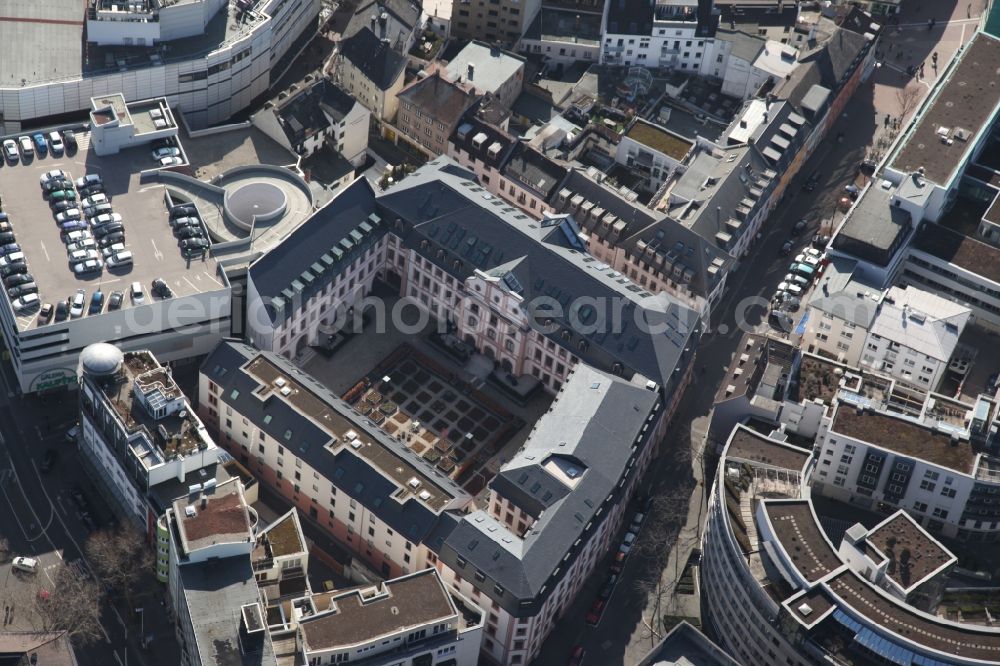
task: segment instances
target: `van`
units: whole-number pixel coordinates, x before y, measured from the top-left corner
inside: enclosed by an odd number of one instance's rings
[[[802,276],[810,280],[815,276],[815,270],[813,267],[806,264],[798,263],[794,263],[790,268],[791,272]]]
[[[37,559],[20,556],[13,558],[12,565],[13,568],[24,572],[33,574],[37,573],[37,569],[38,563]]]

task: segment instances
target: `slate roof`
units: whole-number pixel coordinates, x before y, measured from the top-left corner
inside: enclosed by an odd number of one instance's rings
[[[350,37],[366,29],[372,32],[378,39],[385,38],[395,45],[401,34],[409,34],[419,23],[421,9],[419,3],[415,4],[409,0],[362,0],[349,21],[342,34],[345,37]],[[379,19],[384,12],[387,16],[387,20],[384,25]],[[376,20],[372,21],[373,16]]]
[[[567,169],[533,149],[523,142],[517,142],[507,162],[501,169],[501,174],[509,180],[516,181],[545,200],[549,199],[565,178],[567,174]]]
[[[343,120],[357,102],[353,97],[324,76],[276,105],[273,112],[278,116],[281,126],[291,145],[296,145],[305,137]]]
[[[804,48],[800,53],[799,60],[800,64],[775,91],[776,98],[788,100],[796,108],[801,109],[804,101],[816,84],[836,94],[846,79],[854,71],[856,58],[869,45],[869,41],[864,35],[841,28],[835,28],[829,39],[810,50]]]
[[[559,577],[552,578],[567,552],[576,557],[581,549],[573,545],[584,533],[597,531],[601,518],[595,519],[600,509],[605,517],[613,511],[612,504],[623,499],[616,491],[620,481],[628,472],[630,463],[649,442],[643,427],[659,404],[656,393],[580,364],[567,380],[551,409],[538,421],[528,440],[491,483],[498,493],[529,512],[540,516],[522,539],[482,510],[466,515],[446,539],[443,558],[464,577],[473,580],[473,572],[482,572],[488,580],[481,589],[504,607],[517,611],[521,599],[539,603],[554,589]],[[550,470],[553,457],[572,465],[578,474],[572,487]],[[464,568],[456,562],[459,557],[468,563]],[[492,585],[499,584],[504,590],[499,594]]]
[[[606,34],[651,35],[654,15],[653,8],[647,0],[607,0],[607,7]]]
[[[272,322],[277,322],[292,312],[292,308],[282,308],[283,303],[290,303],[297,298],[306,299],[333,279],[336,267],[342,263],[348,264],[383,233],[382,227],[370,217],[376,211],[374,191],[366,179],[361,177],[345,188],[292,232],[287,238],[252,264],[249,269],[249,277],[265,305],[265,309]],[[361,242],[350,241],[343,243],[364,221],[371,227],[371,232],[364,232]],[[303,278],[304,269],[309,272],[310,277]]]
[[[697,314],[667,294],[650,294],[587,254],[578,236],[579,230],[570,219],[556,219],[543,226],[478,186],[473,174],[441,156],[380,196],[378,202],[384,218],[405,220],[404,241],[457,279],[464,280],[476,269],[486,272],[519,259],[503,280],[508,290],[518,294],[532,313],[541,299],[553,299],[562,307],[563,313],[539,312],[536,325],[552,320],[548,336],[589,364],[611,371],[619,363],[624,377],[636,372],[670,390],[669,385],[682,356],[696,338]],[[607,307],[622,308],[622,325],[613,331]],[[644,331],[639,321],[649,322],[654,332]]]
[[[360,70],[362,74],[381,90],[388,90],[403,73],[406,62],[405,56],[392,48],[388,42],[382,42],[369,28],[364,28],[356,34],[343,40],[340,47],[342,56]]]
[[[731,46],[730,54],[738,57],[752,64],[757,57],[762,51],[766,43],[765,40],[757,36],[748,34],[740,30],[731,30],[720,27],[716,32],[715,39],[730,42]]]
[[[833,257],[824,272],[809,302],[809,307],[832,315],[862,328],[867,331],[871,326],[876,316],[883,295],[881,289],[862,280],[854,277],[857,261],[840,257]]]
[[[278,666],[268,632],[264,632],[263,649],[255,653],[243,654],[240,645],[241,606],[259,602],[259,593],[249,556],[211,559],[201,563],[184,565],[179,568],[184,600],[194,631],[199,662],[208,666]]]
[[[283,441],[307,465],[340,487],[370,511],[375,511],[385,523],[411,541],[421,542],[435,526],[436,516],[443,508],[468,502],[467,493],[421,458],[359,414],[318,382],[282,357],[234,340],[223,340],[205,359],[200,371],[220,387],[220,400],[254,421],[255,425],[277,441]],[[283,396],[271,391],[263,402],[253,393],[263,383],[241,367],[258,358],[277,368],[281,375],[307,390],[319,400],[337,424],[327,423],[322,427],[314,421],[320,415],[301,411]],[[411,493],[402,501],[385,501],[413,476],[419,477],[422,487],[432,490],[434,508]],[[340,445],[335,452],[326,448],[335,433],[342,441],[347,428],[352,428],[373,445],[356,450],[350,446]]]
[[[469,155],[494,168],[499,168],[505,161],[518,142],[515,138],[502,130],[480,119],[477,113],[468,112],[456,128],[449,139],[453,147],[460,148]],[[490,148],[496,144],[500,145],[500,150],[491,153]],[[485,137],[477,148],[476,139],[481,135]]]

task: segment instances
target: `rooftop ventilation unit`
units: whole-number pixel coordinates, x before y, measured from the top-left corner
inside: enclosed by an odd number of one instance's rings
[[[420,485],[419,481],[416,477],[412,477],[408,480],[407,484],[410,488],[415,489],[417,489]]]
[[[188,517],[195,517],[196,515],[196,509],[193,505],[189,505],[185,507],[185,515]]]

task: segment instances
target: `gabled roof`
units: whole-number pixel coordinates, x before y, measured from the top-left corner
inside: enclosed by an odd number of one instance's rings
[[[291,96],[278,102],[272,111],[278,117],[280,126],[291,144],[295,146],[305,137],[342,121],[358,102],[326,77],[322,77]]]
[[[858,56],[869,44],[869,40],[865,35],[835,26],[829,38],[811,49],[805,48],[800,52],[799,60],[800,64],[775,91],[776,97],[787,100],[796,108],[801,109],[804,101],[814,86],[820,86],[835,94],[839,91],[843,83],[856,65],[855,60]]]
[[[368,79],[381,90],[388,90],[403,74],[407,57],[392,47],[391,43],[380,40],[369,28],[365,28],[340,42],[341,54],[357,68]]]
[[[476,100],[476,94],[463,87],[442,77],[440,71],[436,71],[423,79],[419,78],[398,93],[398,99],[413,105],[422,114],[450,128],[454,125]]]
[[[646,443],[644,426],[658,403],[658,394],[579,363],[571,374],[549,412],[542,416],[519,453],[503,467],[491,484],[501,496],[539,517],[522,539],[482,510],[466,515],[446,539],[445,546],[449,562],[460,556],[472,567],[502,587],[504,592],[488,595],[506,605],[537,597],[567,554],[580,554],[573,544],[589,529],[595,530],[600,521],[591,522],[602,508],[604,516],[611,510],[604,502],[617,500],[616,487],[629,470],[629,462]]]
[[[544,200],[548,200],[566,177],[567,169],[554,161],[548,158],[522,142],[517,142],[507,162],[501,169],[501,173],[509,180],[517,181],[540,196]]]
[[[904,288],[892,287],[887,291],[879,312],[871,328],[872,333],[943,362],[949,361],[971,312],[968,307],[912,286]]]

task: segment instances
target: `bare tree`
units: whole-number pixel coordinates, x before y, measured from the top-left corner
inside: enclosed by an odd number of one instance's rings
[[[122,594],[131,609],[132,603],[132,593],[136,584],[142,576],[151,571],[153,564],[153,557],[140,532],[135,529],[124,526],[116,530],[102,530],[91,535],[84,546],[89,561],[98,577],[109,589]]]
[[[914,109],[918,101],[920,94],[920,90],[917,86],[912,87],[906,86],[897,90],[895,95],[897,103],[899,107],[901,119],[907,117]]]
[[[10,558],[11,550],[9,540],[5,537],[0,537],[0,561],[6,561]]]
[[[100,619],[101,596],[99,586],[90,578],[82,575],[80,571],[60,563],[56,569],[47,571],[47,576],[21,576],[12,593],[5,601],[9,608],[12,618],[17,617],[30,623],[33,628],[39,631],[52,631],[65,630],[71,638],[84,644],[94,642],[103,635]],[[48,582],[50,577],[52,582],[50,589]]]

